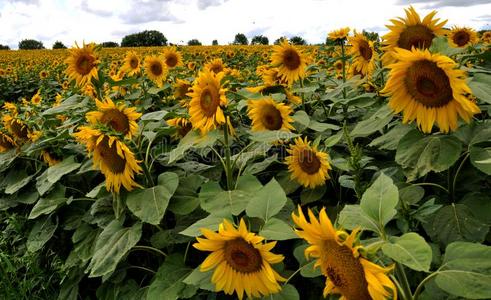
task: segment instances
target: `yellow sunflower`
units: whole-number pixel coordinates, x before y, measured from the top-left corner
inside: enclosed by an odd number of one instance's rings
[[[94,168],[98,169],[105,175],[106,181],[106,190],[119,193],[122,184],[126,190],[130,191],[137,187],[141,186],[134,181],[134,175],[142,172],[142,169],[139,165],[133,153],[124,142],[113,136],[106,135],[98,130],[83,125],[74,135],[78,141],[86,145],[89,155],[93,155]]]
[[[225,117],[222,108],[226,106],[228,102],[225,95],[226,89],[222,88],[221,81],[224,75],[223,72],[215,74],[206,69],[200,73],[193,86],[191,89],[192,91],[187,95],[192,98],[189,105],[190,120],[194,128],[199,129],[203,135],[214,129],[218,126],[225,123]]]
[[[215,59],[209,62],[204,65],[204,69],[206,69],[213,73],[217,74],[226,70],[226,68],[221,58],[215,58]]]
[[[165,65],[166,63],[167,68],[171,69],[175,67],[183,65],[182,57],[181,53],[177,51],[175,47],[171,47],[164,49],[163,53],[164,61]]]
[[[355,244],[359,230],[355,229],[349,234],[344,231],[340,231],[335,229],[326,213],[325,208],[321,208],[318,220],[309,208],[308,213],[310,222],[308,222],[300,207],[298,207],[298,216],[292,213],[293,220],[300,229],[296,231],[297,235],[307,241],[310,246],[305,249],[305,256],[317,258],[313,268],[320,267],[322,273],[326,278],[326,282],[324,290],[324,297],[330,294],[341,294],[341,300],[388,299],[391,295],[394,300],[397,300],[397,291],[395,285],[386,274],[394,267],[382,267],[362,257],[359,251],[361,246]]]
[[[373,41],[369,41],[364,35],[359,33],[355,33],[355,35],[349,38],[349,42],[351,46],[349,53],[352,57],[353,61],[352,64],[352,68],[359,72],[364,76],[370,77],[374,70],[376,61],[378,59],[378,55],[374,47]]]
[[[479,39],[477,33],[474,29],[466,27],[460,27],[454,26],[450,32],[448,36],[448,41],[450,46],[458,48],[463,48],[478,43]]]
[[[472,93],[466,82],[466,76],[464,71],[456,69],[456,63],[448,57],[438,54],[433,54],[426,50],[414,49],[410,51],[398,48],[394,52],[394,57],[399,61],[389,66],[390,70],[389,77],[385,87],[380,93],[390,96],[389,105],[395,113],[403,112],[403,123],[411,122],[415,119],[420,129],[426,133],[430,133],[435,122],[441,131],[445,133],[457,129],[457,117],[460,116],[465,122],[469,123],[473,115],[480,112],[478,105],[466,98],[466,94]]]
[[[135,121],[143,114],[136,112],[136,107],[127,107],[123,104],[116,105],[110,98],[106,97],[105,101],[95,100],[98,111],[91,111],[86,114],[86,118],[88,122],[94,125],[98,123],[104,124],[124,135],[126,138],[130,138],[138,132],[138,125]]]
[[[200,267],[200,271],[204,272],[215,269],[211,279],[216,291],[223,291],[230,296],[236,291],[238,299],[242,299],[245,293],[249,298],[265,296],[277,293],[282,289],[278,282],[287,280],[280,275],[270,266],[281,262],[284,258],[283,256],[270,252],[276,244],[276,241],[267,243],[263,243],[264,238],[248,231],[243,218],[237,230],[229,221],[225,220],[219,226],[218,233],[205,228],[200,229],[205,238],[197,238],[197,243],[192,244],[197,250],[213,252],[203,261]]]
[[[152,56],[148,56],[145,58],[145,62],[144,64],[147,77],[155,83],[158,87],[162,87],[168,71],[163,62],[163,57]]]
[[[287,40],[284,40],[278,45],[273,46],[273,53],[271,58],[271,62],[273,66],[278,68],[278,75],[290,85],[292,85],[296,81],[305,77],[306,75],[306,68],[308,61],[307,56],[294,46],[289,44]]]
[[[62,160],[58,156],[50,151],[46,150],[42,150],[41,155],[42,158],[45,163],[48,164],[49,167],[53,166],[59,163]]]
[[[39,71],[39,75],[40,79],[46,79],[48,76],[48,72],[44,70],[43,69],[40,73]]]
[[[7,134],[2,131],[0,131],[0,153],[6,152],[7,151],[15,147],[16,145],[16,144],[12,138]]]
[[[128,51],[124,59],[124,63],[121,68],[122,71],[129,76],[132,76],[141,72],[141,61],[139,57],[135,51]]]
[[[332,30],[334,31],[329,32],[328,36],[330,40],[337,41],[341,41],[345,39],[347,39],[348,35],[349,35],[350,29],[349,27],[345,27],[337,30]]]
[[[95,49],[96,45],[93,43],[87,45],[84,43],[82,48],[79,48],[78,44],[76,44],[76,47],[69,49],[69,55],[64,62],[68,65],[66,71],[65,71],[71,80],[75,80],[77,85],[80,87],[82,87],[91,82],[92,78],[98,79],[98,73],[97,66],[99,62]]]
[[[36,94],[31,98],[31,103],[35,105],[39,105],[41,103],[42,99],[42,98],[40,94],[40,90],[38,90]]]
[[[9,102],[5,102],[3,106],[3,109],[8,110],[10,115],[16,116],[18,113],[18,109],[16,104]]]
[[[180,79],[176,79],[176,81],[173,87],[174,87],[174,97],[177,99],[182,99],[186,98],[192,85],[189,81]]]
[[[491,43],[491,31],[487,31],[483,33],[481,39],[484,43]]]
[[[176,132],[173,136],[173,138],[178,139],[184,137],[191,129],[192,131],[192,125],[190,121],[186,118],[181,117],[177,117],[165,121],[170,126],[176,128]]]
[[[21,120],[15,117],[13,117],[9,115],[5,115],[3,118],[3,122],[8,131],[13,137],[16,142],[24,142],[28,140],[30,132],[29,129],[25,123]]]
[[[194,62],[188,62],[187,67],[189,69],[192,71],[194,71],[196,67],[196,63]]]
[[[406,14],[406,18],[391,19],[392,24],[385,26],[391,31],[383,36],[383,46],[382,48],[385,52],[382,58],[385,65],[392,63],[394,59],[392,55],[393,51],[397,47],[409,50],[413,47],[421,49],[427,49],[431,46],[433,38],[444,35],[447,31],[442,27],[446,24],[447,20],[439,22],[440,19],[433,19],[437,12],[433,11],[427,15],[421,21],[420,17],[414,8],[411,6],[407,9],[405,9]]]
[[[291,174],[291,178],[303,185],[304,187],[313,188],[324,184],[326,180],[330,178],[327,171],[331,169],[328,159],[328,154],[317,150],[317,146],[311,146],[306,137],[303,141],[300,137],[295,139],[295,144],[290,147],[287,151],[290,155],[285,158],[286,163]]]
[[[248,115],[252,122],[252,131],[277,130],[282,130],[287,131],[294,130],[294,128],[291,124],[293,120],[290,115],[293,111],[291,107],[283,103],[278,103],[270,98],[266,98],[258,100],[248,100]]]

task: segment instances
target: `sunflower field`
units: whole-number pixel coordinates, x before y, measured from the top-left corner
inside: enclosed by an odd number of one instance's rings
[[[347,27],[328,32],[329,43],[317,46],[294,46],[286,39],[273,46],[201,46],[105,48],[86,42],[67,50],[0,51],[0,96],[1,108],[0,142],[0,299],[325,299],[491,299],[491,31],[480,34],[468,27],[445,27],[446,20],[438,19],[436,10],[423,18],[410,6],[403,16],[389,21],[389,32],[377,41]]]

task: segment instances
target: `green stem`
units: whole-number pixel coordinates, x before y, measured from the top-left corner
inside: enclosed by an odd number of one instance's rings
[[[225,164],[226,168],[225,170],[226,174],[227,186],[227,190],[231,191],[233,186],[232,181],[232,170],[231,157],[231,153],[229,141],[228,124],[228,116],[226,116],[226,122],[223,129],[224,133],[225,153]]]
[[[404,268],[401,263],[396,263],[396,267],[395,272],[402,289],[401,292],[405,300],[411,300],[412,296],[410,287]]]
[[[469,151],[464,157],[461,162],[454,176],[452,187],[452,199],[454,199],[455,190],[458,176],[463,166],[467,159],[470,155]]]
[[[116,219],[118,219],[121,217],[122,213],[120,197],[120,196],[118,193],[112,192],[113,200],[113,208],[115,215]]]
[[[438,184],[432,183],[428,183],[425,182],[421,183],[417,183],[412,185],[419,186],[432,186],[437,187],[443,190],[447,193],[449,193],[448,189],[447,189],[444,187]]]
[[[165,257],[167,257],[167,254],[160,250],[156,248],[148,246],[138,245],[136,246],[135,246],[130,250],[150,250],[160,254],[161,255]]]
[[[156,272],[150,269],[144,267],[138,266],[134,266],[134,265],[132,266],[128,266],[127,269],[131,269],[131,268],[135,269],[139,269],[144,270],[153,274],[156,274]]]
[[[415,300],[416,300],[420,297],[419,296],[423,289],[425,284],[430,280],[437,275],[438,275],[438,271],[437,271],[433,273],[432,273],[422,280],[416,289],[412,299]]]

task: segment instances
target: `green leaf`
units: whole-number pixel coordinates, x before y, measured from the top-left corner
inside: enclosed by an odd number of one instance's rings
[[[56,230],[58,226],[58,220],[56,217],[56,224],[49,215],[38,220],[37,220],[30,232],[27,241],[27,250],[30,252],[35,252],[41,249],[51,238]]]
[[[90,271],[89,277],[95,277],[102,276],[113,273],[118,263],[126,254],[129,250],[137,244],[141,237],[142,231],[142,223],[136,223],[131,227],[122,227],[118,220],[113,220],[98,237],[95,248],[96,250],[92,258],[88,267]]]
[[[425,136],[417,130],[412,130],[401,139],[397,148],[395,160],[405,171],[408,181],[412,181],[425,175],[431,171],[440,172],[446,170],[454,164],[459,158],[462,148],[462,144],[456,137],[447,135],[435,135]]]
[[[365,120],[358,122],[350,134],[350,136],[355,137],[364,137],[382,129],[385,126],[391,121],[393,117],[393,113],[387,105],[383,105],[382,107],[378,109],[375,113]]]
[[[394,260],[405,265],[413,270],[429,272],[429,270],[432,258],[432,251],[430,246],[418,233],[410,232],[398,237],[391,238],[391,242],[386,242],[382,247],[382,252]]]
[[[277,214],[285,204],[287,202],[287,198],[282,188],[273,177],[270,182],[261,188],[253,197],[247,205],[246,212],[249,217],[256,217],[260,218],[266,222],[268,221],[268,219]]]
[[[300,194],[300,198],[302,205],[308,204],[309,203],[314,202],[322,198],[326,191],[326,185],[322,185],[312,189],[310,188],[304,188]]]
[[[395,209],[399,200],[399,195],[397,187],[393,183],[392,179],[383,173],[378,177],[375,181],[365,192],[362,196],[360,206],[363,212],[370,218],[375,221],[380,231],[382,231],[386,224],[396,215],[397,211]]]
[[[447,246],[443,264],[437,272],[435,280],[436,284],[442,289],[451,294],[470,299],[491,299],[491,247],[489,246],[464,242],[454,242]]]
[[[221,212],[221,213],[213,215],[212,214],[203,219],[196,222],[184,230],[180,232],[180,234],[193,237],[197,237],[202,235],[200,228],[207,228],[214,231],[218,231],[218,225],[222,223],[224,219],[232,220],[232,216],[229,214]]]
[[[425,191],[421,186],[414,185],[410,185],[399,190],[399,194],[401,202],[412,205],[416,204],[424,197]]]
[[[47,178],[49,182],[54,183],[56,183],[62,176],[71,172],[79,168],[82,164],[75,162],[74,157],[75,156],[70,156],[59,163],[53,166],[48,168]]]
[[[50,108],[42,112],[43,117],[44,116],[49,115],[66,113],[69,110],[84,108],[88,106],[89,100],[90,98],[86,96],[81,96],[77,94],[71,96],[63,101],[61,103],[59,106]]]
[[[293,251],[294,256],[298,262],[301,269],[300,272],[301,275],[306,278],[314,278],[322,275],[321,271],[319,267],[314,268],[315,260],[313,260],[307,261],[304,254],[305,249],[309,246],[306,244],[302,244],[294,249],[294,253]]]
[[[200,271],[200,266],[199,266],[193,270],[182,282],[186,284],[199,287],[201,289],[209,291],[215,292],[215,287],[213,283],[211,282],[211,278],[214,271],[214,270],[203,272]]]
[[[491,147],[483,148],[473,146],[471,147],[470,148],[470,160],[473,165],[478,169],[488,175],[491,175]]]
[[[169,210],[178,215],[186,215],[192,212],[198,207],[200,203],[197,192],[201,185],[203,184],[204,178],[198,175],[190,175],[190,176],[179,179],[179,184],[170,201],[168,208]]]
[[[360,205],[345,205],[339,216],[338,223],[347,229],[352,230],[359,227],[363,230],[369,230],[375,232],[379,232],[378,223],[370,217],[361,209]]]
[[[299,300],[300,298],[299,294],[295,287],[293,285],[287,284],[283,285],[281,291],[278,293],[263,297],[262,299],[265,300]]]
[[[435,37],[433,40],[431,45],[429,49],[431,53],[437,53],[442,54],[448,56],[452,56],[456,54],[460,53],[466,48],[457,48],[451,47],[448,43],[447,38],[443,36],[439,36],[441,37]]]
[[[285,240],[299,238],[294,232],[291,226],[281,220],[274,218],[270,218],[264,225],[259,233],[262,236],[269,240]]]
[[[8,194],[13,194],[28,184],[34,175],[32,175],[28,176],[25,170],[21,169],[19,170],[15,169],[11,169],[4,179],[1,185],[6,187],[5,188],[5,193]]]
[[[55,189],[51,193],[45,197],[41,198],[32,209],[29,215],[28,219],[34,219],[43,214],[48,214],[52,212],[61,204],[66,202],[68,198],[65,198],[65,187],[61,185],[57,185]]]
[[[491,80],[491,75],[482,73],[475,73],[470,83],[469,82],[469,87],[471,88],[473,95],[477,97],[479,99],[489,104],[491,104],[491,88],[490,84]]]
[[[160,266],[158,271],[155,275],[153,280],[148,290],[146,300],[163,299],[164,294],[166,299],[173,300],[178,298],[183,289],[186,289],[186,284],[182,282],[189,274],[193,270],[184,265],[184,260],[182,254],[172,254],[166,258],[165,262]]]
[[[288,140],[301,135],[281,130],[274,130],[268,131],[270,130],[266,131],[259,131],[251,132],[251,137],[250,137],[252,141],[267,143],[270,143],[275,142],[279,140]]]
[[[144,121],[159,121],[163,119],[168,113],[168,111],[162,110],[158,111],[156,111],[144,114],[145,115],[142,115],[140,119]]]
[[[167,208],[169,201],[172,195],[170,191],[164,186],[158,185],[153,187],[141,190],[134,190],[128,194],[126,202],[127,206],[132,213],[144,222],[155,225],[158,225],[163,217]]]
[[[298,132],[302,132],[303,130],[309,126],[310,122],[310,118],[308,114],[305,111],[301,110],[299,111],[297,111],[292,117],[295,122],[295,124],[294,126]]]
[[[412,127],[407,125],[399,124],[393,128],[383,135],[374,139],[368,146],[372,147],[376,147],[382,150],[396,150],[399,142],[402,137],[412,130]]]

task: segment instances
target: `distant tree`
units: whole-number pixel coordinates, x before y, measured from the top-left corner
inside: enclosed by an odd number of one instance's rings
[[[215,38],[212,42],[212,45],[218,45],[218,42]]]
[[[7,45],[0,44],[0,50],[10,50],[10,47]]]
[[[283,37],[285,36],[281,37],[277,39],[274,41],[274,45],[276,45],[280,44],[283,40],[287,40],[287,37]]]
[[[378,41],[379,41],[379,34],[376,32],[370,32],[363,30],[362,33],[366,38],[370,40],[375,42]]]
[[[122,47],[130,47],[159,46],[163,46],[167,45],[167,39],[161,32],[154,30],[146,30],[141,32],[133,34],[128,35],[123,38],[121,44]]]
[[[52,49],[65,49],[67,48],[61,41],[57,41],[53,44]]]
[[[241,33],[239,33],[235,35],[235,38],[233,44],[238,45],[248,45],[248,41],[247,37],[243,34]]]
[[[190,40],[186,43],[190,46],[199,46],[203,44],[199,41],[200,40],[195,39],[192,39]]]
[[[116,42],[110,41],[105,42],[101,43],[101,46],[105,48],[112,48],[119,47],[119,44]]]
[[[22,50],[40,49],[44,49],[44,46],[42,42],[40,41],[35,40],[31,39],[25,39],[21,41],[20,41],[18,45],[18,48]]]
[[[306,45],[306,39],[305,41],[302,37],[298,36],[293,36],[295,37],[290,38],[290,42],[295,45]]]
[[[269,43],[269,39],[266,37],[262,35],[256,35],[258,36],[254,36],[251,41],[251,45],[257,45],[261,44],[264,45],[268,45]]]

